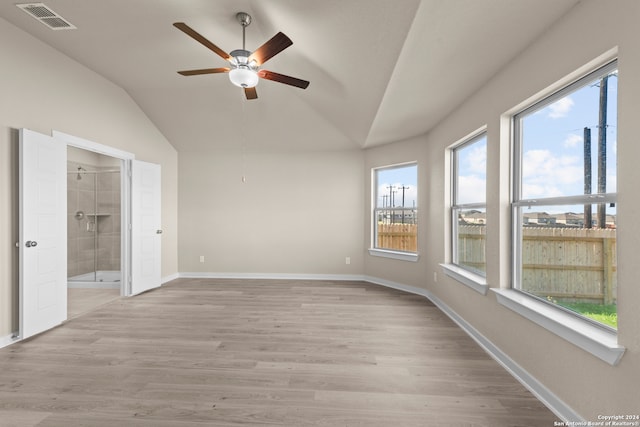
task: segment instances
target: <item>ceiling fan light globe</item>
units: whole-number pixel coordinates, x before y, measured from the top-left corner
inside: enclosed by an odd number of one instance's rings
[[[259,83],[259,78],[256,72],[248,68],[238,67],[239,68],[232,69],[229,73],[229,78],[232,83],[238,87],[247,88],[255,87]]]

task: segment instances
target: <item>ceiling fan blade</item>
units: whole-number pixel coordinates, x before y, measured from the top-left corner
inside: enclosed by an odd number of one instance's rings
[[[253,52],[249,57],[249,61],[255,60],[258,66],[262,65],[268,60],[285,49],[293,44],[293,43],[284,33],[280,32],[273,37]]]
[[[309,86],[310,82],[305,80],[300,79],[277,73],[266,70],[258,70],[258,76],[264,79],[270,80],[304,89],[305,89]]]
[[[181,22],[172,24],[177,28],[197,41],[214,52],[221,57],[226,60],[230,60],[231,56],[211,42],[203,36],[194,30],[186,24]]]
[[[244,88],[245,95],[247,100],[251,100],[256,99],[258,98],[257,93],[255,87],[247,87],[249,88]]]
[[[178,71],[178,73],[184,76],[189,76],[206,74],[225,73],[230,71],[230,68],[209,68],[207,69],[188,70],[184,71]]]

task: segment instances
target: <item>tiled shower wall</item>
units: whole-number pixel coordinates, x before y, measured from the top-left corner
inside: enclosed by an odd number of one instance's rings
[[[114,168],[103,168],[76,162],[69,162],[67,178],[68,204],[68,277],[72,277],[93,272],[97,265],[97,270],[120,270],[121,234],[121,201],[120,172],[99,172],[106,170],[114,170]],[[98,173],[86,173],[80,171],[81,180],[77,178],[79,165],[87,171],[98,171]],[[93,260],[97,255],[97,262]]]

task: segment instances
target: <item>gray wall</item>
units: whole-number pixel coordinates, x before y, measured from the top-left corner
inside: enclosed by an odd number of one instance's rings
[[[361,151],[345,151],[316,153],[264,152],[248,148],[244,151],[218,151],[214,153],[180,153],[179,205],[180,209],[179,244],[179,264],[181,272],[247,273],[262,274],[319,274],[330,275],[361,274],[363,270],[363,164]],[[345,262],[346,257],[352,258],[349,266]],[[201,255],[205,257],[205,263],[199,263]]]

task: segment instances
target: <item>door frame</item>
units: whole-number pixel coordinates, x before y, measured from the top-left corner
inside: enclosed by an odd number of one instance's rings
[[[122,277],[120,291],[121,296],[132,296],[131,281],[131,230],[130,226],[131,222],[131,165],[136,156],[132,153],[128,152],[58,131],[52,129],[52,137],[70,146],[120,159],[121,163],[121,209],[122,213],[121,218],[121,271]]]

